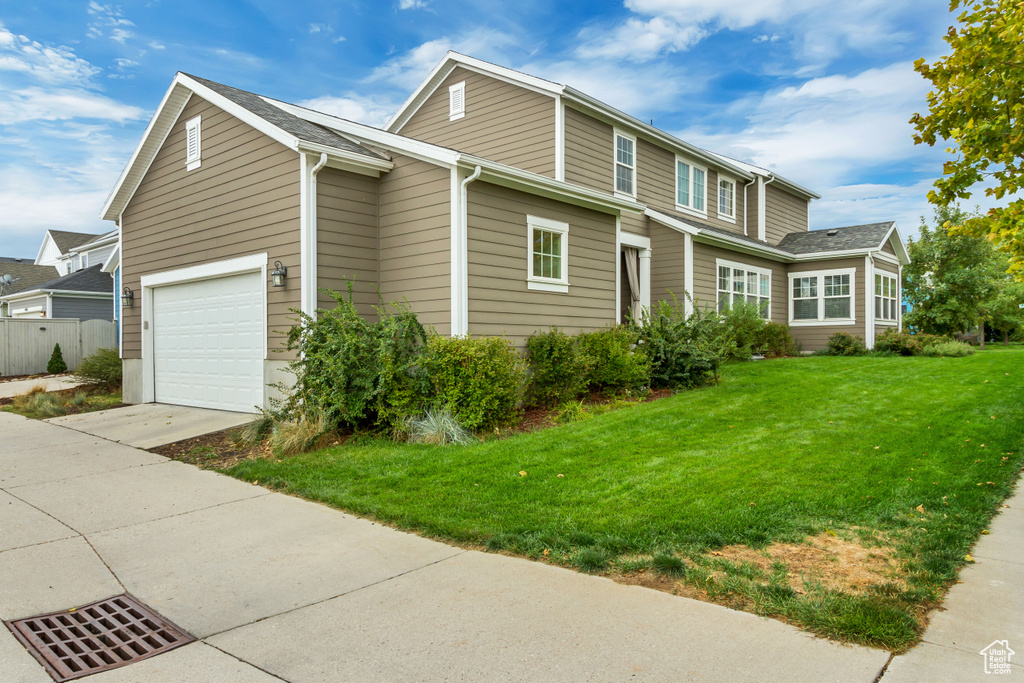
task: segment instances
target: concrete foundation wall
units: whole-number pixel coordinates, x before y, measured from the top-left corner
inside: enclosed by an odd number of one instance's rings
[[[123,375],[122,384],[122,401],[127,404],[137,404],[142,403],[143,389],[143,365],[141,359],[122,359],[122,371]]]

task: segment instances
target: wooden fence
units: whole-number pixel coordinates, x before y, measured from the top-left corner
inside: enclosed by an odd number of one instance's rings
[[[101,320],[80,321],[75,319],[31,318],[0,318],[0,376],[44,373],[55,344],[60,344],[63,357],[70,371],[76,369],[83,358],[102,348],[110,348],[116,346],[116,328],[113,322]]]

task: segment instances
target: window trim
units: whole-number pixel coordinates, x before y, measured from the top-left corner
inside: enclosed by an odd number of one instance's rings
[[[202,150],[201,143],[202,138],[201,131],[201,114],[187,121],[185,125],[186,135],[186,173],[201,167]],[[193,156],[189,151],[189,140],[193,131],[195,131],[196,141],[196,152]]]
[[[465,89],[466,82],[463,81],[449,86],[449,120],[454,121],[465,117],[466,109]],[[460,105],[457,109],[454,105],[454,97],[456,92],[461,93],[461,98]]]
[[[787,293],[788,307],[788,323],[791,327],[798,326],[844,326],[856,324],[856,268],[841,268],[836,269],[809,271],[797,271],[788,273]],[[825,299],[824,276],[849,275],[850,279],[850,318],[825,318]],[[793,280],[799,278],[807,278],[816,277],[817,283],[818,319],[794,319]]]
[[[638,148],[636,136],[628,134],[617,128],[613,128],[612,180],[613,192],[616,196],[633,198],[637,198],[638,180],[638,175],[637,171],[638,163]],[[618,189],[617,180],[617,169],[619,165],[617,153],[618,148],[617,144],[619,136],[632,142],[633,150],[633,163],[631,167],[621,163],[623,167],[629,168],[632,172],[632,192],[626,192]]]
[[[716,185],[716,199],[717,217],[721,220],[732,223],[736,223],[737,203],[737,181],[732,177],[719,173]],[[727,182],[731,184],[732,188],[732,211],[731,215],[721,213],[721,182]]]
[[[873,312],[875,321],[886,323],[896,324],[898,320],[899,314],[898,308],[901,304],[900,297],[900,284],[898,275],[889,271],[880,270],[876,268],[874,272],[875,278],[874,299],[873,304],[875,308]],[[888,301],[893,301],[893,310],[894,316],[890,318],[886,317],[879,317],[877,314],[879,299],[883,302]],[[879,278],[888,279],[893,281],[895,288],[895,292],[894,296],[888,297],[881,294],[879,287]]]
[[[531,290],[562,293],[568,293],[569,287],[568,273],[569,267],[569,223],[537,216],[527,215],[527,288]],[[549,232],[555,232],[561,234],[561,277],[557,279],[535,275],[533,269],[533,253],[534,233],[537,229]]]
[[[675,159],[675,206],[678,211],[691,214],[702,217],[707,217],[707,191],[708,171],[707,167],[696,164],[676,154]],[[689,189],[690,205],[680,204],[678,200],[679,196],[679,165],[682,163],[690,167]],[[693,198],[695,197],[694,186],[694,169],[698,169],[702,171],[704,175],[704,196],[703,209],[699,209],[693,208]]]
[[[765,268],[723,259],[716,259],[716,267],[714,273],[714,283],[716,295],[716,311],[720,305],[720,296],[723,291],[719,287],[719,269],[727,266],[730,270],[730,282],[729,295],[734,294],[732,287],[732,279],[734,275],[732,271],[737,270],[745,270],[744,279],[745,289],[749,273],[757,273],[759,285],[761,275],[767,275],[769,280],[768,287],[768,306],[765,313],[764,319],[769,322],[772,318],[773,292],[773,271],[769,268]],[[750,294],[744,291],[744,300]],[[756,297],[761,298],[759,290]]]

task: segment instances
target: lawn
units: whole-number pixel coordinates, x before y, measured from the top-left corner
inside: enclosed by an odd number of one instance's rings
[[[229,474],[447,541],[525,556],[721,603],[795,623],[814,633],[900,651],[917,642],[928,610],[935,606],[968,558],[971,547],[1014,484],[1021,469],[1024,434],[1024,349],[995,347],[967,358],[815,357],[728,365],[719,386],[680,394],[567,425],[465,447],[413,446],[363,436],[329,449],[282,460],[254,459],[228,469]]]

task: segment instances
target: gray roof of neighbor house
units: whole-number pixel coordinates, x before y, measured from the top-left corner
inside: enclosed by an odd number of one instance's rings
[[[55,230],[52,229],[48,231],[54,242],[63,254],[70,250],[95,239],[100,235],[87,233],[83,233]]]
[[[896,223],[889,221],[805,232],[787,234],[777,246],[795,254],[821,253],[823,252],[878,248]]]
[[[385,157],[324,127],[304,120],[264,101],[259,95],[182,72],[189,77],[232,101],[284,131],[304,141],[333,147],[374,158],[385,159]]]
[[[11,286],[3,288],[3,296],[34,288],[38,285],[53,279],[59,274],[55,266],[36,265],[31,259],[23,259],[21,263],[13,260],[0,262],[0,276],[7,274],[11,275],[14,280]]]
[[[29,290],[20,291],[52,290],[105,293],[113,293],[113,279],[109,274],[101,272],[102,264],[98,264],[63,276],[40,283]]]

